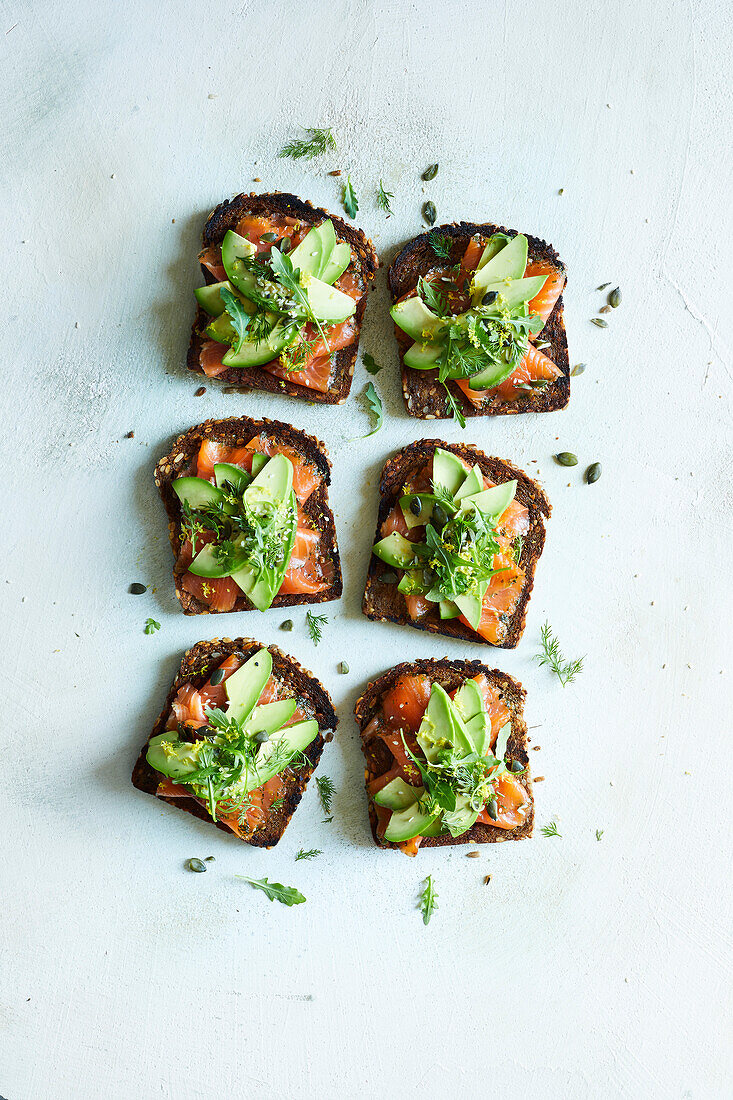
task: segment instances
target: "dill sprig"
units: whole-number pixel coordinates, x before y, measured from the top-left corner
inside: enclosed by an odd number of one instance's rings
[[[604,831],[604,830],[600,829],[596,829],[595,834],[597,842],[598,841],[600,841],[603,835]]]
[[[429,239],[430,247],[437,257],[448,260],[451,260],[451,238],[441,235],[434,231],[429,233]]]
[[[584,657],[571,661],[566,661],[559,648],[559,643],[550,626],[546,620],[541,629],[541,640],[542,652],[534,656],[540,666],[549,666],[558,678],[563,686],[574,681],[583,668]]]
[[[424,881],[425,885],[420,900],[420,908],[422,912],[424,925],[428,924],[434,911],[437,907],[437,894],[432,880],[432,876],[428,875]]]
[[[313,859],[322,853],[322,850],[317,849],[305,850],[301,848],[295,856],[295,861]]]
[[[317,615],[309,610],[306,614],[306,623],[312,642],[317,646],[322,637],[322,627],[328,623],[328,617],[325,615]]]
[[[561,838],[561,835],[558,830],[556,823],[553,821],[548,824],[542,827],[541,830],[542,834],[546,837],[553,837],[555,836]]]
[[[328,816],[331,812],[332,806],[332,802],[335,792],[335,786],[329,776],[316,776],[316,782],[319,796],[324,813]]]
[[[377,204],[378,208],[386,212],[387,216],[391,216],[392,212],[390,200],[394,198],[394,194],[386,191],[383,184],[383,182],[380,178],[377,196]]]
[[[302,159],[300,158],[312,159],[323,154],[329,150],[336,150],[336,143],[330,128],[302,128],[308,137],[292,141],[283,146],[278,155],[281,158]]]

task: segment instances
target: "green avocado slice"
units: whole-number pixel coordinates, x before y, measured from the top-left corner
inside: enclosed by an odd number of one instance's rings
[[[315,316],[321,321],[335,323],[340,323],[346,320],[356,312],[356,301],[345,293],[313,276],[307,275],[301,275],[301,286],[304,288],[309,305]]]
[[[415,801],[402,810],[393,812],[384,832],[384,839],[392,843],[401,843],[421,835],[431,835],[428,830],[433,829],[437,823],[440,828],[440,814],[425,814],[419,808],[419,802]]]
[[[179,741],[178,734],[174,731],[167,731],[151,738],[146,752],[146,760],[153,769],[163,775],[175,780],[185,781],[185,777],[198,769],[198,742],[186,743]],[[163,747],[164,743],[175,746],[175,751],[168,753]]]
[[[263,647],[246,660],[225,682],[226,695],[229,701],[227,716],[243,724],[253,711],[272,672],[272,657],[268,650]]]
[[[297,527],[297,500],[291,487],[289,506],[289,516],[283,535],[283,556],[277,567],[268,569],[258,574],[249,563],[245,563],[237,570],[231,574],[231,579],[239,586],[250,601],[258,610],[265,611],[270,607],[282,584],[283,578],[289,564],[295,542]],[[269,470],[269,462],[263,472]],[[276,458],[285,456],[273,456],[271,462]]]
[[[174,491],[182,503],[187,503],[193,510],[207,505],[220,503],[224,500],[225,494],[221,489],[202,478],[194,477],[182,477],[174,480],[171,484]]]
[[[323,257],[324,241],[318,227],[313,227],[293,250],[288,254],[294,269],[298,269],[301,274],[319,276],[321,270]]]
[[[226,289],[238,296],[237,292],[233,285],[227,280],[221,282],[207,285],[195,289],[194,294],[200,306],[212,317],[219,317],[225,310],[225,305],[220,293],[222,289]]]
[[[490,283],[506,279],[518,280],[522,278],[526,268],[528,252],[528,241],[526,235],[518,234],[502,247],[492,254],[485,262],[481,262],[472,280],[473,304],[478,304],[483,298],[485,290]]]
[[[415,341],[430,341],[436,338],[438,331],[445,325],[445,321],[432,312],[425,304],[419,294],[394,304],[390,314],[397,326]]]
[[[408,568],[415,560],[415,552],[414,545],[397,531],[392,533],[376,543],[373,547],[373,553],[388,565],[402,569]]]
[[[230,576],[242,568],[246,561],[243,555],[232,555],[227,562],[221,562],[217,554],[215,544],[206,544],[193,559],[187,570],[196,576],[212,579],[218,579]]]
[[[243,725],[243,731],[250,736],[258,732],[264,732],[271,735],[287,723],[292,717],[297,707],[297,702],[296,698],[290,698],[257,705]]]
[[[351,262],[351,248],[347,241],[337,241],[332,251],[330,258],[326,267],[320,276],[321,280],[331,286],[347,269]]]
[[[488,517],[499,519],[510,505],[516,495],[517,481],[514,479],[468,496],[461,500],[459,510],[461,512],[465,512],[475,508]]]
[[[467,476],[454,497],[456,503],[460,502],[466,497],[476,494],[483,489],[484,485],[483,473],[479,465],[476,463]]]
[[[225,235],[222,244],[222,264],[230,281],[236,286],[242,273],[246,270],[242,262],[246,259],[251,259],[257,255],[257,247],[249,241],[230,229]]]
[[[481,270],[497,253],[507,245],[512,238],[505,234],[501,233],[496,233],[489,238],[481,257],[477,266],[477,270]]]
[[[429,702],[417,734],[417,740],[427,760],[432,761],[437,758],[438,752],[448,744],[455,746],[464,755],[473,751],[473,746],[465,730],[463,723],[450,698],[440,684],[433,682]]]
[[[465,482],[468,472],[464,463],[453,453],[438,447],[434,451],[432,481],[436,490],[441,489],[457,499],[459,491]]]
[[[255,764],[255,772],[246,780],[246,790],[250,791],[260,786],[269,779],[283,771],[289,761],[296,752],[304,750],[318,735],[319,727],[317,719],[307,719],[277,731],[269,740],[261,745]]]
[[[402,811],[424,796],[424,788],[410,785],[398,776],[380,789],[373,797],[373,801],[378,805],[386,807],[395,811]]]
[[[250,482],[251,478],[247,472],[236,466],[228,463],[217,463],[213,466],[217,487],[222,488],[227,484],[231,485],[234,490],[238,492],[243,491]]]
[[[222,361],[226,366],[247,368],[264,364],[277,359],[281,352],[296,340],[299,330],[298,325],[288,322],[284,323],[278,322],[266,339],[255,341],[244,340],[236,351],[232,348],[224,355]]]
[[[429,370],[434,369],[442,353],[443,349],[442,344],[428,344],[415,341],[405,353],[404,358],[404,364],[412,369],[421,370]]]
[[[456,596],[454,601],[460,612],[467,620],[474,630],[478,630],[481,621],[483,610],[483,599],[488,585],[488,581],[482,581],[474,591],[465,593],[461,595]]]

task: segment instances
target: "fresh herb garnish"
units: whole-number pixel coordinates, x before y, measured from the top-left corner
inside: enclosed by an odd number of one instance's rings
[[[371,411],[377,419],[375,427],[368,433],[366,437],[376,433],[382,427],[383,421],[383,408],[381,400],[372,382],[369,382],[366,388],[365,393]]]
[[[430,231],[428,238],[430,246],[437,257],[447,260],[451,260],[451,245],[452,243],[450,238],[439,234],[435,231]]]
[[[344,185],[343,192],[343,202],[344,208],[349,216],[353,219],[358,211],[359,207],[358,201],[349,175]]]
[[[596,829],[595,834],[597,842],[598,841],[600,841],[603,835],[604,831],[605,830]]]
[[[148,618],[145,623],[144,630],[144,634],[152,634],[161,628],[161,624],[153,619],[152,618]]]
[[[557,837],[562,838],[558,830],[556,823],[553,821],[542,827],[541,830],[542,834],[546,837]]]
[[[220,293],[221,298],[224,303],[227,313],[238,336],[238,340],[234,347],[235,354],[239,352],[248,335],[251,318],[250,314],[245,310],[241,301],[226,287],[222,287]]]
[[[307,138],[292,141],[283,146],[278,155],[281,159],[287,157],[294,159],[312,159],[323,154],[329,150],[336,150],[336,143],[330,128],[303,128]]]
[[[317,776],[316,781],[318,792],[323,810],[326,815],[331,814],[332,802],[335,792],[335,787],[329,776]]]
[[[432,876],[428,875],[424,881],[424,886],[420,901],[420,907],[423,917],[423,922],[426,926],[429,922],[433,913],[437,907],[437,894],[432,880]]]
[[[393,193],[387,192],[384,188],[383,182],[380,178],[377,196],[377,206],[382,210],[386,212],[388,217],[392,214],[390,203],[390,200],[394,198]]]
[[[279,797],[272,802],[269,807],[270,811],[278,811],[284,807],[285,801],[285,797]]]
[[[269,254],[269,262],[278,281],[287,289],[307,320],[311,321],[317,328],[329,353],[330,349],[321,323],[316,317],[311,307],[307,296],[300,283],[300,274],[299,269],[294,269],[292,259],[273,246]]]
[[[464,414],[457,402],[453,394],[445,382],[442,382],[445,392],[448,405],[452,413],[452,415],[463,430],[466,426],[466,419]]]
[[[369,374],[374,375],[380,372],[382,368],[380,364],[378,364],[370,353],[364,352],[362,357],[365,368]]]
[[[295,861],[313,859],[322,853],[322,850],[317,849],[307,850],[307,851],[301,848],[295,856]]]
[[[572,683],[578,674],[582,671],[584,658],[582,657],[574,661],[566,661],[559,648],[558,638],[553,634],[550,624],[546,620],[541,629],[541,640],[542,652],[534,656],[540,666],[549,666],[551,670],[558,678],[564,687],[568,683]]]
[[[435,288],[423,276],[419,276],[417,284],[418,293],[429,309],[439,317],[444,318],[447,313],[447,305],[445,297],[435,290]]]
[[[264,892],[271,901],[276,900],[287,906],[304,903],[307,898],[295,888],[287,886],[274,882],[270,883],[266,877],[260,880],[256,880],[242,875],[235,875],[235,877],[247,882],[253,887]]]
[[[317,646],[321,639],[322,635],[322,627],[328,623],[328,617],[325,615],[317,615],[310,610],[306,612],[306,623],[312,642]]]

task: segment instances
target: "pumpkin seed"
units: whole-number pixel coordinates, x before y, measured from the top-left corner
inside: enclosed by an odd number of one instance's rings
[[[281,252],[289,252],[291,248],[292,242],[290,236],[285,236],[280,243],[280,248]]]
[[[432,518],[434,526],[441,528],[446,524],[448,517],[441,505],[436,504],[433,509]]]
[[[558,191],[558,195],[561,196],[562,196],[564,192],[564,188],[560,188]]]
[[[599,292],[605,289],[612,284],[609,283],[611,282],[607,282],[603,284],[602,284],[596,288]]]
[[[201,860],[195,857],[189,859],[186,864],[187,869],[194,872],[199,873],[205,872],[207,869],[205,863]]]
[[[548,341],[536,341],[535,347],[539,350],[550,347],[551,343]]]
[[[344,675],[348,674],[350,670],[347,662],[343,661],[339,663],[338,668],[339,673]]]
[[[278,239],[278,234],[270,231],[262,234],[260,239],[268,243],[272,243]]]
[[[137,595],[144,594],[147,590],[147,586],[139,582],[135,582],[130,585],[129,589],[129,593]]]
[[[392,584],[396,583],[398,579],[397,574],[391,571],[387,571],[382,574],[380,579],[382,583],[387,584]]]
[[[438,172],[439,167],[438,163],[430,165],[423,173],[421,178],[425,181],[430,181],[434,179]]]
[[[602,472],[602,467],[599,462],[595,462],[588,467],[585,474],[585,479],[588,484],[592,484],[598,481]]]
[[[280,629],[284,631],[288,631],[288,632],[293,630],[293,622],[290,618],[281,623]]]
[[[585,371],[586,367],[586,363],[579,363],[572,367],[571,376],[576,376],[580,375]]]
[[[496,798],[491,798],[487,803],[487,810],[492,820],[497,820],[498,816],[498,804]]]
[[[600,317],[591,318],[591,322],[595,325],[600,328],[608,328],[608,322],[604,319]]]
[[[578,465],[578,459],[576,455],[570,452],[560,452],[554,456],[557,463],[565,467],[572,467]]]
[[[225,674],[223,668],[217,668],[211,676],[209,681],[212,686],[216,686],[222,683]]]
[[[435,205],[432,201],[428,201],[423,205],[422,212],[423,216],[428,225],[433,226],[435,223],[437,217],[437,213]]]
[[[523,772],[525,769],[523,764],[519,760],[515,760],[511,762],[510,767],[511,772],[516,773]]]
[[[416,496],[411,499],[409,506],[410,510],[416,517],[420,516],[423,509],[422,501],[420,497]]]
[[[269,741],[269,733],[265,730],[261,730],[253,733],[253,739],[255,743],[259,744],[263,744]]]
[[[205,857],[205,862],[214,862],[216,857],[215,858],[212,854],[211,856]]]
[[[611,306],[607,304],[600,308],[599,311],[600,314],[606,314],[610,312],[612,307]]]
[[[488,305],[492,305],[496,300],[498,296],[498,291],[490,291],[485,294],[483,301],[483,304]]]
[[[616,308],[620,305],[621,301],[621,292],[619,287],[617,287],[610,292],[608,299],[609,304],[612,308]]]

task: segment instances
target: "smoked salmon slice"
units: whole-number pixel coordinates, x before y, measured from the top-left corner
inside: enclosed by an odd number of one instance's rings
[[[181,582],[183,588],[201,602],[218,612],[227,612],[232,610],[241,591],[233,580],[227,577],[223,578],[202,578],[188,572],[183,575]]]
[[[510,772],[505,772],[495,782],[498,815],[496,819],[492,818],[486,809],[479,814],[477,820],[504,830],[511,830],[522,824],[526,817],[526,809],[529,803],[527,791],[518,778]]]
[[[562,376],[562,371],[541,351],[531,343],[520,365],[509,378],[495,388],[494,392],[505,400],[511,399],[521,392],[520,385],[525,382],[543,380],[551,381]]]
[[[524,277],[545,276],[546,281],[539,293],[528,303],[528,312],[538,314],[544,322],[548,320],[553,309],[564,288],[566,280],[565,274],[546,261],[538,260],[536,261],[529,261],[526,267]]]
[[[199,354],[199,363],[204,373],[207,377],[216,377],[229,369],[223,362],[223,357],[229,349],[228,345],[223,344],[212,340],[203,340]]]
[[[417,731],[429,701],[432,684],[428,675],[402,675],[382,699],[382,707],[385,720],[393,729],[401,728],[413,733]]]
[[[199,261],[201,265],[207,268],[214,278],[214,282],[221,282],[226,280],[227,276],[221,260],[221,247],[218,245],[213,245],[203,250],[199,255]]]

